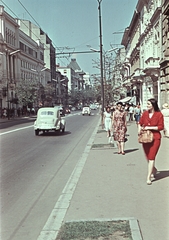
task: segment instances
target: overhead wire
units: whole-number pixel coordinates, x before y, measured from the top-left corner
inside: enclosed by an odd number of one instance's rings
[[[38,36],[25,24],[23,20],[19,18],[11,8],[2,0],[0,0],[4,5],[4,6],[10,10],[16,18],[20,20],[25,27],[28,28],[31,33],[36,37],[37,37],[38,40],[39,36]],[[49,47],[44,43],[44,45],[47,49]],[[54,43],[53,41],[53,43],[58,50],[58,46],[57,48],[56,45]],[[35,19],[33,17],[33,20],[37,23]],[[27,11],[30,16],[32,17],[30,13]],[[39,29],[42,29],[39,24],[37,25],[41,28]],[[60,60],[64,65],[65,63],[64,62]],[[26,10],[25,6],[24,9]],[[21,2],[19,0],[17,1]],[[24,5],[22,4],[21,4],[22,6]],[[68,58],[67,60],[69,61]]]

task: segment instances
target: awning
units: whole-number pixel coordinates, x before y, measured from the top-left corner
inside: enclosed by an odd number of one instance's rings
[[[127,98],[120,99],[119,102],[126,103],[124,102],[129,102],[131,99],[131,97],[125,97]]]

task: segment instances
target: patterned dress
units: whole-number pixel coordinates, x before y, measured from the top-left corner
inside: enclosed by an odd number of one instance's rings
[[[126,114],[125,112],[116,110],[114,113],[113,129],[114,139],[116,141],[120,142],[124,142],[125,138],[125,134],[127,130],[125,124],[125,114]]]

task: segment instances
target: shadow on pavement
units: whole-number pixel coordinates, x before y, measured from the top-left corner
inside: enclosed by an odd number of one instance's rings
[[[54,137],[59,136],[63,136],[63,137],[69,134],[71,134],[71,132],[67,131],[63,132],[65,133],[60,132],[56,132],[52,131],[54,132],[44,132],[46,133],[40,132],[39,135],[37,137],[53,136]]]
[[[125,150],[125,152],[126,154],[132,152],[140,150],[137,148],[135,149],[129,149]]]
[[[154,180],[152,181],[157,181],[164,178],[169,177],[169,170],[165,171],[158,171],[158,173],[156,175]]]

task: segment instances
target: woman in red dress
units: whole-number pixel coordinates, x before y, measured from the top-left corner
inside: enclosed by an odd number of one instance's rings
[[[152,184],[151,179],[151,177],[154,177],[157,171],[157,170],[155,167],[155,158],[161,143],[161,135],[160,131],[164,129],[164,121],[162,113],[161,113],[156,100],[152,98],[153,99],[149,99],[147,103],[147,111],[144,112],[141,117],[139,122],[138,129],[138,134],[140,134],[141,129],[150,130],[153,132],[153,136],[154,138],[153,142],[149,143],[142,143],[143,147],[148,163],[148,168],[147,183],[148,185]]]

